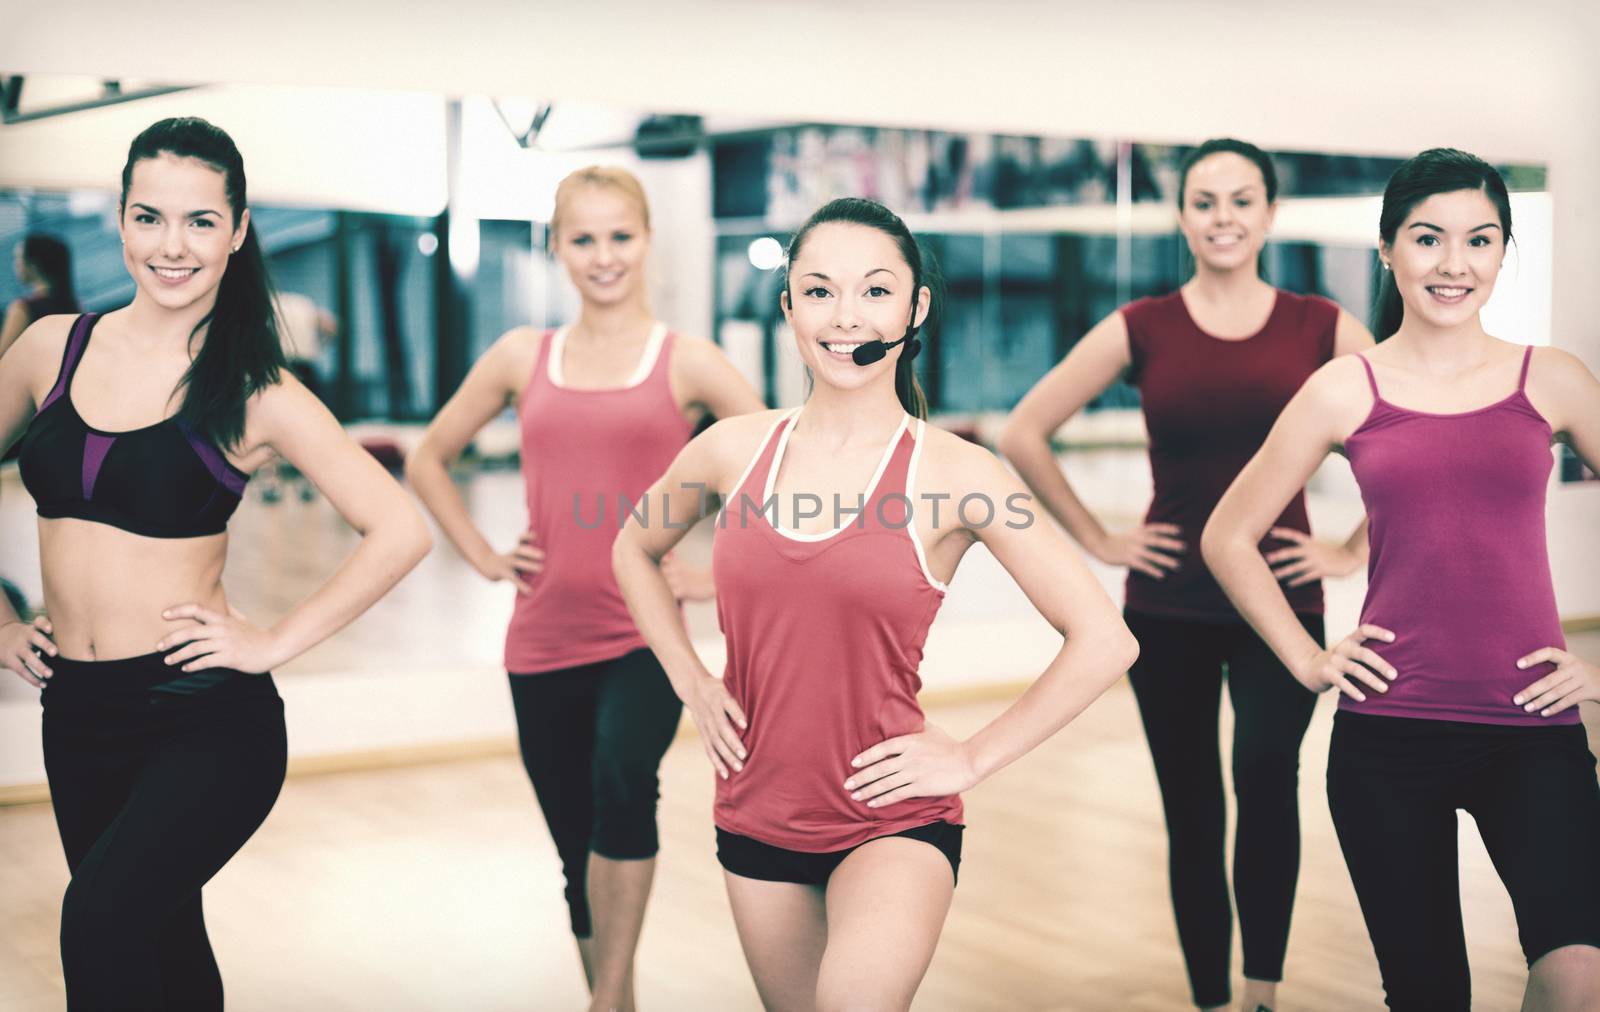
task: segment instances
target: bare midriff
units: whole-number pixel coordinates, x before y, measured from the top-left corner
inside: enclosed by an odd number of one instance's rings
[[[164,610],[191,603],[225,614],[228,605],[221,581],[227,546],[227,533],[180,539],[155,538],[136,535],[108,525],[69,518],[38,519],[45,608],[60,656],[77,660],[112,660],[154,653],[160,640],[172,632],[197,623],[190,619],[168,620],[161,617]]]

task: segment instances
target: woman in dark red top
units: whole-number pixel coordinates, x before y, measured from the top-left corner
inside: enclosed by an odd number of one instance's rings
[[[1126,305],[1094,327],[1018,405],[1001,439],[1001,449],[1054,517],[1096,558],[1129,568],[1125,616],[1142,647],[1130,675],[1160,783],[1169,836],[1169,870],[1178,930],[1196,1006],[1212,1008],[1228,1004],[1232,922],[1224,853],[1226,811],[1216,718],[1225,671],[1236,716],[1232,761],[1239,810],[1234,869],[1244,949],[1244,1008],[1271,1007],[1281,973],[1298,868],[1297,768],[1299,747],[1316,698],[1298,685],[1228,602],[1198,555],[1198,537],[1218,499],[1265,438],[1275,418],[1306,378],[1330,358],[1372,345],[1367,329],[1331,302],[1277,290],[1260,277],[1257,260],[1275,215],[1276,177],[1270,158],[1254,145],[1221,138],[1205,142],[1186,158],[1180,174],[1179,224],[1195,260],[1195,276],[1178,291]],[[1128,532],[1109,533],[1076,497],[1057,465],[1048,437],[1125,371],[1141,391],[1155,493],[1144,523]],[[1323,603],[1319,578],[1352,573],[1365,558],[1365,524],[1341,547],[1311,539],[1302,493],[1294,498],[1262,545],[1306,630],[1321,642]]]

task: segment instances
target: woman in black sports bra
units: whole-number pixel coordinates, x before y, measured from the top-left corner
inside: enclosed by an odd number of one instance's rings
[[[367,609],[426,553],[430,535],[405,493],[284,368],[264,263],[249,223],[242,158],[227,134],[201,119],[161,120],[134,139],[123,174],[119,228],[136,293],[131,306],[100,316],[51,316],[31,326],[0,361],[0,447],[22,438],[19,469],[37,504],[46,614],[27,624],[0,600],[0,664],[42,688],[45,762],[55,813],[72,876],[62,908],[61,950],[69,1008],[222,1008],[222,984],[201,916],[201,888],[246,841],[269,812],[283,781],[286,750],[281,702],[268,672],[324,639]],[[231,611],[221,583],[229,521],[252,471],[279,454],[309,476],[364,538],[354,553],[319,591],[267,628]]]

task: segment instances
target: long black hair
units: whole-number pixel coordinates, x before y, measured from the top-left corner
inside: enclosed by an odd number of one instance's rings
[[[180,383],[186,390],[178,420],[221,447],[236,448],[244,435],[246,402],[255,393],[277,382],[285,365],[271,285],[253,226],[238,250],[228,260],[211,313],[196,326],[190,345],[204,328],[207,334]],[[135,164],[167,154],[197,160],[223,174],[225,191],[235,228],[248,205],[243,159],[232,139],[221,129],[198,117],[162,119],[134,138],[122,173],[119,211],[124,213]]]
[[[792,307],[793,301],[788,275],[806,240],[817,226],[830,223],[855,224],[878,230],[893,240],[912,273],[912,302],[913,320],[920,288],[927,286],[930,292],[930,304],[922,325],[911,332],[919,336],[906,341],[896,362],[894,382],[896,394],[905,411],[918,419],[927,419],[928,409],[926,398],[915,375],[914,362],[921,340],[931,339],[938,331],[944,303],[943,280],[932,254],[924,250],[900,217],[878,202],[862,198],[848,197],[833,200],[819,208],[793,236],[786,252],[784,290]]]
[[[1405,162],[1390,177],[1384,193],[1379,225],[1381,243],[1392,249],[1400,227],[1416,206],[1435,194],[1472,190],[1482,191],[1496,207],[1505,244],[1512,240],[1512,215],[1505,181],[1494,167],[1477,156],[1457,149],[1433,148],[1424,151]],[[1380,342],[1397,332],[1403,319],[1403,302],[1391,272],[1380,267],[1377,272],[1372,332]]]
[[[24,239],[22,245],[22,256],[25,263],[44,282],[53,303],[77,304],[72,277],[70,249],[62,241],[52,236],[40,233],[30,233]]]

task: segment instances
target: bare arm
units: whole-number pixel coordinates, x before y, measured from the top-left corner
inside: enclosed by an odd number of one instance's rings
[[[712,418],[723,419],[765,410],[765,405],[742,373],[736,368],[719,347],[707,340],[679,335],[676,343],[672,363],[672,386],[687,404],[696,406]],[[710,568],[691,567],[672,555],[663,560],[662,571],[678,600],[712,600],[715,596],[714,578]]]
[[[709,760],[722,779],[741,769],[746,753],[738,732],[747,727],[747,719],[720,680],[708,671],[695,652],[661,563],[694,523],[715,509],[731,461],[747,448],[752,454],[756,435],[777,412],[765,412],[760,416],[720,421],[689,443],[646,494],[647,515],[663,518],[648,527],[631,515],[613,545],[613,570],[635,624],[662,665],[677,695],[684,701],[698,729]]]
[[[674,378],[688,403],[701,406],[717,420],[765,410],[766,406],[749,382],[718,347],[708,340],[679,336],[673,363]]]
[[[965,742],[956,742],[935,728],[889,740],[869,748],[852,761],[861,768],[844,786],[874,808],[912,797],[943,796],[966,790],[1027,753],[1071,721],[1123,674],[1138,655],[1138,646],[1113,604],[1069,542],[1051,525],[1017,519],[1001,522],[1006,513],[997,509],[995,522],[951,532],[944,536],[981,540],[1024,591],[1037,610],[1065,639],[1053,661],[1013,704]],[[954,489],[953,499],[977,493],[998,506],[1025,494],[1021,485],[994,457],[980,448],[951,442],[940,447],[939,462],[930,464],[931,452],[924,456],[925,488]]]
[[[1348,359],[1328,363],[1308,380],[1280,415],[1263,446],[1239,474],[1212,513],[1200,543],[1206,563],[1241,614],[1300,682],[1316,692],[1336,684],[1355,699],[1365,698],[1350,681],[1353,676],[1380,692],[1387,687],[1368,667],[1392,678],[1393,670],[1374,653],[1348,638],[1330,651],[1322,649],[1302,627],[1257,545],[1285,506],[1310,477],[1327,453],[1354,431],[1371,402],[1359,364]],[[1387,631],[1366,626],[1352,637],[1393,639]]]
[[[998,447],[1053,518],[1090,554],[1107,563],[1127,566],[1158,579],[1178,564],[1171,553],[1184,551],[1177,527],[1169,524],[1146,525],[1126,535],[1110,535],[1077,496],[1057,462],[1049,441],[1055,431],[1116,379],[1131,363],[1126,322],[1120,311],[1113,313],[1090,330],[1058,365],[1034,386],[1013,411],[998,441]]]
[[[7,308],[0,326],[0,356],[4,355],[28,327],[28,313],[24,301],[20,299],[13,301]]]
[[[1528,395],[1556,432],[1591,469],[1600,470],[1600,382],[1577,357],[1557,349],[1537,349],[1528,382]],[[1522,689],[1511,702],[1544,717],[1552,717],[1582,702],[1600,702],[1600,666],[1551,644],[1519,659],[1516,666],[1524,669],[1547,662],[1556,666],[1552,671]]]
[[[1351,534],[1341,543],[1321,541],[1297,530],[1273,527],[1268,534],[1289,544],[1285,547],[1266,552],[1265,556],[1276,577],[1292,588],[1323,579],[1347,577],[1364,566],[1368,557],[1367,518],[1363,517]],[[1374,341],[1365,326],[1347,312],[1340,310],[1336,323],[1332,352],[1333,357],[1359,353],[1374,346]]]
[[[248,446],[268,445],[313,481],[339,513],[362,537],[358,547],[320,588],[266,630],[258,629],[239,616],[219,616],[194,603],[167,609],[164,618],[192,618],[202,623],[168,635],[158,649],[188,643],[168,661],[184,664],[184,671],[223,666],[246,671],[265,671],[289,661],[347,625],[390,590],[427,552],[432,541],[422,517],[398,483],[345,432],[333,415],[291,375],[285,374],[279,383],[258,394],[251,405],[246,438]]]
[[[0,355],[0,452],[10,447],[22,436],[36,411],[36,391],[53,360],[59,360],[70,318],[52,317],[31,326],[16,341],[10,354]],[[8,668],[38,688],[51,671],[34,649],[54,657],[56,649],[50,639],[51,627],[44,615],[26,623],[12,607],[4,594],[0,594],[0,667]]]
[[[529,328],[519,328],[504,335],[473,367],[459,389],[441,409],[406,462],[406,474],[414,490],[463,558],[488,579],[511,579],[523,593],[529,590],[523,575],[536,572],[542,564],[542,553],[532,546],[532,532],[526,533],[516,549],[502,557],[488,542],[472,520],[463,497],[448,473],[448,468],[482,428],[508,405],[528,378],[520,367],[530,361],[528,344],[539,339]]]

